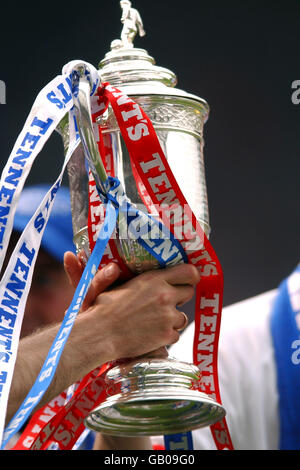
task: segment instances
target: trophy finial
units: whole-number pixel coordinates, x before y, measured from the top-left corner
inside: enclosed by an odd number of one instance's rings
[[[122,14],[121,21],[123,24],[121,35],[121,44],[119,43],[117,47],[133,48],[133,42],[135,37],[138,32],[141,37],[146,35],[143,25],[141,17],[138,11],[131,7],[131,2],[128,0],[121,0],[120,5],[122,10]]]
[[[120,86],[126,84],[137,84],[138,82],[156,84],[162,83],[167,86],[172,87],[176,86],[177,80],[176,75],[171,71],[155,65],[155,59],[149,55],[147,51],[140,48],[134,47],[133,42],[136,35],[145,36],[145,32],[140,14],[136,9],[132,8],[132,4],[130,0],[120,0],[120,5],[122,10],[121,19],[123,26],[120,38],[112,40],[110,44],[110,49],[105,55],[98,65],[101,78],[104,82],[108,81],[115,86]]]

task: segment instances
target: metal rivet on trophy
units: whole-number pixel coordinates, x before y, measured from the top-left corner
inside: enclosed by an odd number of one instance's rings
[[[203,153],[203,127],[208,117],[209,107],[203,99],[175,88],[177,81],[175,74],[167,69],[157,66],[146,50],[135,48],[132,41],[138,32],[141,37],[146,34],[138,11],[131,7],[131,1],[121,0],[123,30],[120,39],[112,41],[111,48],[99,65],[100,79],[117,87],[141,106],[152,121],[159,140],[174,175],[185,197],[207,236],[210,232]],[[209,425],[223,418],[225,413],[223,407],[205,394],[195,389],[201,375],[197,366],[170,359],[144,358],[114,367],[108,372],[106,379],[110,394],[109,398],[90,413],[85,422],[86,426],[96,431],[112,435],[129,436],[170,434],[187,431]],[[88,258],[90,251],[87,227],[88,213],[88,180],[85,163],[86,152],[94,149],[84,150],[81,144],[73,155],[68,167],[74,236],[77,251]],[[105,114],[99,118],[106,144],[112,153],[117,176],[131,202],[139,206],[143,205],[132,173],[129,155],[113,112],[110,107]],[[158,267],[157,261],[143,248],[132,240],[115,238],[115,242],[120,256],[134,274]],[[62,122],[59,127],[66,147],[68,142],[68,122]],[[82,125],[86,126],[85,133],[91,137],[87,142],[93,140],[91,121],[82,119]],[[84,115],[88,107],[83,96],[80,106]],[[103,168],[99,162],[99,174],[95,176],[101,181]]]

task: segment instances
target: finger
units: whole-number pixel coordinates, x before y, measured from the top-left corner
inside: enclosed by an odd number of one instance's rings
[[[195,266],[191,264],[183,263],[172,267],[159,271],[161,275],[165,281],[172,285],[177,285],[186,284],[195,285],[199,282],[200,278],[200,274]]]
[[[180,337],[180,332],[179,334],[178,330],[174,329],[172,331],[172,335],[170,337],[169,341],[169,345],[175,344],[175,343],[179,341]]]
[[[145,354],[141,356],[138,357],[141,358],[156,358],[163,359],[168,357],[168,352],[166,348],[167,347],[160,347],[160,348]]]
[[[75,254],[69,251],[64,254],[64,268],[70,283],[74,288],[76,288],[80,280],[83,270],[82,264],[81,263]]]
[[[119,277],[121,272],[120,269],[116,263],[109,263],[108,265],[97,271],[93,279],[89,290],[83,302],[82,309],[86,309],[94,302],[98,295],[102,293],[106,289],[114,283]]]
[[[87,308],[93,303],[97,296],[113,283],[117,280],[120,274],[120,268],[114,263],[110,263],[95,274],[88,292],[83,302],[82,307],[83,311]],[[84,269],[81,262],[74,253],[70,252],[66,252],[64,256],[64,265],[65,271],[69,279],[71,285],[76,288],[81,278],[83,270]]]
[[[180,317],[179,319],[178,317],[178,322],[174,325],[174,329],[178,331],[179,332],[186,328],[186,327],[188,323],[188,318],[184,312],[180,311],[179,313],[181,314]]]
[[[95,290],[95,296],[97,296],[106,289],[110,286],[119,278],[121,271],[119,267],[116,263],[111,262],[97,272],[92,282],[92,284]]]
[[[181,286],[174,286],[174,305],[178,306],[182,306],[183,305],[194,297],[194,287],[190,285],[183,285]]]

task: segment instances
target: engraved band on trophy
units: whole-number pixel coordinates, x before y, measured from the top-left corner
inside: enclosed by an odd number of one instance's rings
[[[127,0],[121,0],[123,28],[120,40],[114,40],[109,51],[99,65],[100,79],[118,88],[140,105],[150,118],[172,171],[189,205],[207,236],[210,232],[203,154],[203,127],[208,117],[209,107],[203,99],[175,88],[177,81],[175,74],[169,70],[155,65],[154,59],[148,55],[147,51],[133,47],[133,41],[137,31],[142,37],[145,33],[140,15]],[[197,366],[171,359],[144,358],[113,367],[106,376],[108,386],[112,392],[108,399],[90,413],[85,422],[87,427],[106,434],[125,436],[170,434],[187,431],[212,424],[222,419],[225,414],[224,408],[209,396],[195,389],[194,384],[200,380],[200,372]],[[68,167],[75,248],[89,258],[90,248],[87,227],[89,190],[85,159],[92,163],[94,177],[100,187],[107,177],[95,142],[88,101],[89,87],[81,70],[76,110],[82,142],[74,153]],[[113,110],[109,107],[106,113],[97,118],[107,143],[111,149],[117,176],[123,187],[126,195],[134,205],[143,205],[132,171],[128,152],[123,140]],[[158,262],[140,245],[133,240],[115,238],[118,254],[134,274],[158,267]],[[65,119],[59,127],[66,147],[68,140],[68,123]]]

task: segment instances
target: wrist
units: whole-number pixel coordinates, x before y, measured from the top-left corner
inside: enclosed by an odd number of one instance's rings
[[[113,344],[113,332],[110,323],[105,321],[106,314],[105,311],[105,306],[103,306],[99,314],[99,308],[92,307],[85,312],[79,315],[75,322],[64,352],[65,356],[63,360],[70,364],[72,368],[76,369],[76,375],[81,374],[80,378],[98,366],[114,360],[118,357]]]

